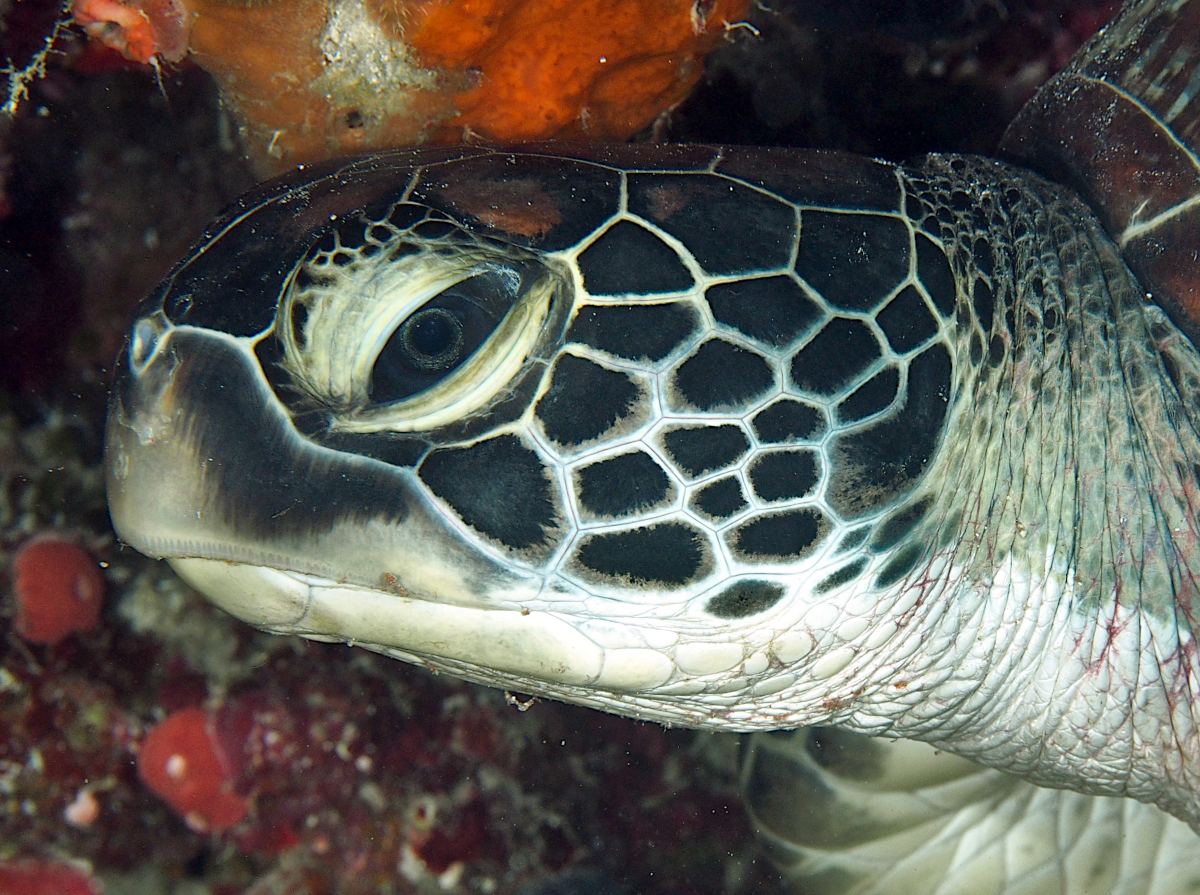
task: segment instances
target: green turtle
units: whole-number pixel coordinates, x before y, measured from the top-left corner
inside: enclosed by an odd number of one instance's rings
[[[1004,140],[1008,162],[939,154],[899,166],[838,153],[667,145],[419,148],[307,169],[243,197],[141,307],[118,365],[107,434],[109,506],[121,540],[171,565],[222,608],[264,630],[348,642],[479,682],[671,724],[727,731],[797,730],[750,740],[743,775],[748,802],[779,861],[816,893],[1200,892],[1197,576],[1200,571],[1200,376],[1195,297],[1200,171],[1193,148],[1200,3],[1135,1],[1027,106]]]

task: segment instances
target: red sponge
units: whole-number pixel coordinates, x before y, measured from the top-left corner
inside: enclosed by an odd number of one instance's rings
[[[16,632],[28,642],[40,644],[56,644],[74,632],[90,630],[98,623],[104,595],[104,580],[95,560],[78,545],[57,536],[49,535],[35,538],[23,544],[13,560],[14,590],[17,601]]]
[[[151,731],[142,742],[138,760],[138,773],[149,788],[173,807],[196,832],[218,832],[234,826],[244,818],[248,810],[248,801],[234,792],[230,763],[215,737],[212,717],[205,710],[194,708],[174,712]]]
[[[0,895],[101,895],[103,890],[99,883],[84,872],[67,863],[44,860],[0,861]]]

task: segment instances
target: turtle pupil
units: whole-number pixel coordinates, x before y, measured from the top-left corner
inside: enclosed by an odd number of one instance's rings
[[[463,344],[463,327],[457,318],[444,308],[432,308],[420,311],[412,316],[400,327],[400,335],[409,362],[417,369],[428,371],[443,371],[451,368],[460,360]]]
[[[410,398],[434,386],[458,369],[483,348],[524,293],[525,271],[498,264],[482,266],[465,278],[431,297],[401,320],[379,351],[372,368],[368,394],[372,404],[385,404]]]

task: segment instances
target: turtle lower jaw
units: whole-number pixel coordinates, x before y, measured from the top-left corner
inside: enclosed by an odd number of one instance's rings
[[[361,646],[436,671],[445,671],[474,682],[564,700],[642,719],[689,726],[725,727],[701,701],[663,698],[657,691],[679,674],[674,662],[660,651],[644,648],[602,646],[553,612],[463,606],[414,598],[314,576],[222,560],[176,558],[169,561],[181,577],[225,611],[265,631]]]
[[[348,642],[377,650],[400,648],[423,664],[435,666],[465,665],[494,669],[499,673],[572,686],[603,686],[615,689],[637,689],[657,682],[635,663],[614,661],[599,646],[550,613],[466,607],[414,598],[313,576],[240,563],[197,558],[174,558],[170,562],[182,578],[227,612],[255,626],[278,634],[295,634],[314,639]]]
[[[698,660],[713,644],[694,641],[665,650],[608,643],[569,615],[544,607],[468,606],[334,580],[316,575],[221,559],[174,557],[168,560],[181,578],[226,612],[266,632],[363,647],[432,671],[526,695],[559,700],[646,721],[714,731],[747,732],[810,724],[828,717],[831,703],[811,694],[794,705],[754,683],[753,658],[737,662],[723,674],[710,674],[702,683],[683,667]],[[819,676],[810,672],[810,685],[820,686]],[[789,685],[802,674],[786,674]],[[739,655],[749,647],[737,643]]]

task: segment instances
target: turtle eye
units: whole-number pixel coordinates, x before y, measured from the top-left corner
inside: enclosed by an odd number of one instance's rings
[[[435,385],[473,356],[500,324],[517,299],[520,280],[513,271],[501,268],[479,273],[447,289],[402,320],[390,336],[375,360],[368,392],[373,403],[388,403],[411,397]]]
[[[421,310],[408,319],[398,330],[400,357],[394,359],[398,362],[406,363],[420,371],[446,372],[456,366],[463,359],[465,345],[461,318],[444,308],[431,308]],[[396,351],[394,335],[381,355],[380,361],[392,360],[388,355],[389,349]],[[404,397],[411,392],[406,391],[399,396]],[[379,361],[375,371],[379,374]]]
[[[274,331],[283,347],[280,365],[290,378],[291,394],[280,394],[295,409],[309,411],[314,400],[328,412],[330,428],[344,432],[424,431],[462,419],[492,400],[515,376],[538,345],[554,297],[569,288],[567,277],[540,257],[514,247],[482,241],[448,223],[450,231],[430,238],[410,230],[351,251],[336,240],[320,241],[298,265],[283,293]]]

